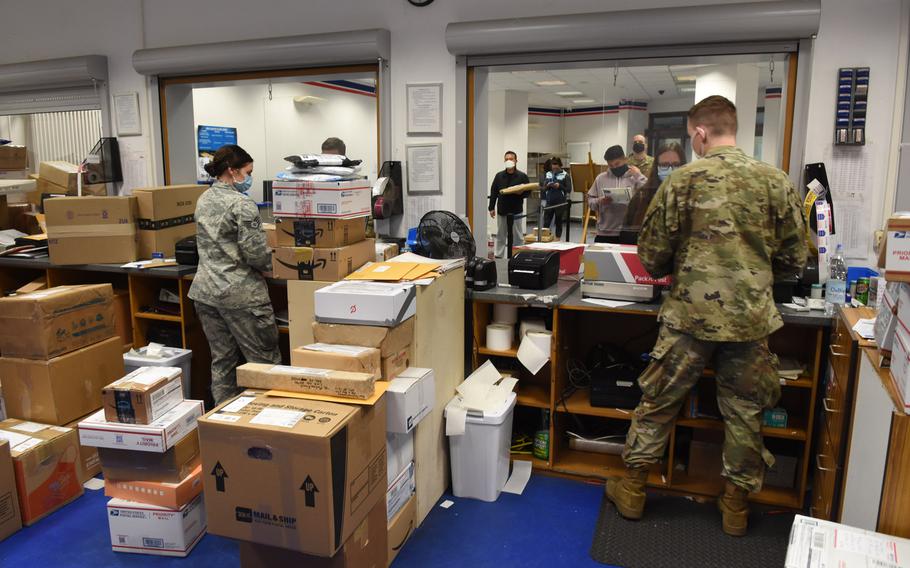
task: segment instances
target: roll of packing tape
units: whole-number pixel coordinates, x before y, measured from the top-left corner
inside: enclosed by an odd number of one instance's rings
[[[373,205],[373,217],[376,219],[388,219],[391,215],[391,205],[381,196],[375,198]]]
[[[494,323],[488,325],[486,329],[487,336],[486,347],[491,350],[498,351],[507,351],[512,349],[512,345],[514,333],[514,326],[500,323]]]
[[[513,325],[517,323],[518,319],[518,306],[514,304],[504,304],[498,303],[494,305],[493,316],[493,321],[497,323]]]
[[[532,342],[543,352],[549,355],[551,350],[552,333],[545,331],[530,331],[527,335],[528,340]]]
[[[530,319],[528,320],[522,320],[519,327],[519,338],[522,338],[530,332],[535,331],[546,332],[546,326],[544,321],[539,319]]]

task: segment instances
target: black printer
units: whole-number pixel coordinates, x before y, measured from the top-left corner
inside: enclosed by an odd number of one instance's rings
[[[199,259],[196,240],[196,236],[194,235],[180,240],[175,244],[175,258],[178,264],[183,265],[198,265]]]
[[[556,284],[559,276],[560,262],[560,256],[558,251],[533,250],[520,250],[509,260],[508,271],[509,284],[514,287],[538,290],[546,289]]]
[[[472,289],[480,291],[491,289],[497,285],[497,268],[494,260],[483,258],[477,258],[472,266],[473,276]]]

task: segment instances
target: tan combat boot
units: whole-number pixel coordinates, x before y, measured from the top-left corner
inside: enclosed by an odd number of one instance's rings
[[[723,531],[727,534],[733,536],[743,536],[747,533],[748,517],[748,504],[747,500],[748,490],[739,487],[727,480],[724,493],[719,497],[718,502],[719,509],[722,513],[722,521]]]
[[[632,520],[638,520],[642,517],[646,498],[645,487],[648,475],[648,468],[634,469],[627,467],[625,477],[607,479],[605,491],[607,497],[615,506],[622,517]]]

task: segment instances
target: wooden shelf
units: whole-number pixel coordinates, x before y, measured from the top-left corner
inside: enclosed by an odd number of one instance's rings
[[[550,471],[551,467],[547,461],[541,460],[531,455],[525,454],[511,453],[511,457],[513,460],[528,461],[532,463],[534,469]]]
[[[724,479],[719,476],[715,478],[699,478],[691,477],[684,471],[673,471],[673,484],[668,488],[672,490],[712,497],[716,497],[723,491]],[[797,489],[793,489],[765,486],[760,492],[749,496],[750,501],[763,504],[798,509],[803,505]]]
[[[557,458],[551,469],[556,472],[603,479],[623,475],[626,469],[620,455],[594,453],[570,449],[566,446],[558,449]],[[649,486],[667,487],[663,476],[661,463],[653,466],[649,474],[648,482]]]
[[[590,404],[588,390],[580,390],[575,393],[565,401],[565,404],[559,403],[556,406],[556,412],[567,412],[574,414],[624,420],[631,420],[633,416],[633,410],[620,409],[609,407],[595,407]]]
[[[492,356],[504,357],[511,358],[517,358],[518,351],[517,348],[506,351],[499,351],[488,349],[485,347],[478,348],[478,353],[483,355]]]
[[[285,326],[279,325],[278,330],[280,334],[285,334],[285,335],[289,334],[289,326]]]
[[[550,409],[550,394],[546,387],[537,384],[519,381],[517,391],[517,405],[546,409]]]
[[[144,319],[149,320],[170,322],[178,324],[182,322],[181,316],[176,316],[164,314],[159,314],[151,312],[137,312],[133,315],[139,319]]]
[[[762,427],[762,434],[766,437],[805,441],[807,438],[807,433],[803,424],[791,417],[791,421],[795,424],[786,428],[777,428],[765,426]],[[724,424],[722,420],[711,418],[691,418],[681,417],[677,419],[676,425],[698,429],[717,430],[724,430]]]
[[[812,389],[814,382],[811,375],[801,375],[798,379],[792,380],[782,378],[780,383],[782,387],[799,388],[805,388]],[[716,378],[716,372],[712,369],[705,369],[703,373],[703,378]]]

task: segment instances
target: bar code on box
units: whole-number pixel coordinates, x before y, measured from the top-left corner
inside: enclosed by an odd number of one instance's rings
[[[164,548],[164,543],[163,539],[151,538],[147,538],[143,537],[143,546],[147,548]]]
[[[870,568],[900,568],[900,566],[891,562],[883,560],[877,559],[871,559]]]
[[[118,543],[122,545],[128,543],[128,537],[124,535],[118,535]]]
[[[323,214],[333,214],[337,212],[337,206],[334,204],[318,204],[317,209],[318,213]]]
[[[822,532],[817,532],[813,534],[813,540],[812,547],[818,549],[824,549],[826,544],[826,533]]]

